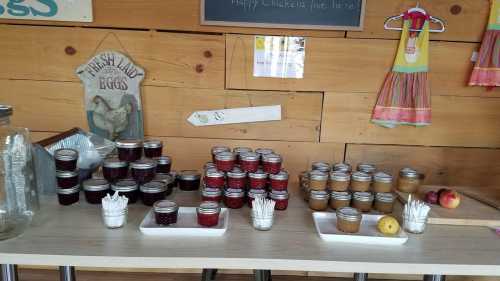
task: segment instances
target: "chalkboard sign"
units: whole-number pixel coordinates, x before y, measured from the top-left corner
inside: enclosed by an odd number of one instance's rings
[[[309,29],[336,30],[350,30],[361,31],[363,27],[365,4],[366,0],[201,0],[201,24],[206,25],[238,26],[251,27],[276,28]]]

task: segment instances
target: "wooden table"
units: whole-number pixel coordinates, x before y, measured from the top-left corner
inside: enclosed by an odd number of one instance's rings
[[[137,227],[149,209],[139,203],[130,207],[128,223],[123,229],[107,230],[102,223],[100,206],[93,206],[83,203],[83,194],[79,205],[64,207],[57,204],[55,197],[43,200],[42,211],[34,226],[30,227],[23,235],[17,238],[0,242],[0,263],[6,265],[18,264],[56,266],[79,266],[109,268],[204,268],[350,272],[398,274],[426,274],[431,277],[450,275],[475,275],[500,276],[500,240],[491,229],[478,227],[440,226],[429,225],[424,235],[410,235],[409,241],[403,246],[388,247],[327,243],[322,241],[315,231],[310,210],[298,195],[292,196],[288,211],[278,213],[272,231],[264,232],[254,230],[249,222],[249,208],[230,210],[230,224],[226,235],[218,238],[191,238],[187,237],[167,238],[143,236]],[[172,196],[181,206],[195,206],[198,201],[197,193],[178,192]]]

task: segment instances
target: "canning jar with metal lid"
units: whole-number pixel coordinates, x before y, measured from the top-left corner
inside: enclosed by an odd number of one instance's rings
[[[232,170],[227,173],[227,187],[230,188],[238,188],[242,189],[246,187],[246,184],[247,174],[240,169],[236,168],[233,168]]]
[[[199,225],[206,227],[212,227],[218,225],[221,209],[218,203],[216,202],[209,201],[205,201],[200,204],[200,205],[197,209],[197,220]]]
[[[200,185],[201,173],[195,170],[184,170],[182,171],[181,171],[178,177],[179,184],[179,188],[184,191],[192,191],[199,190]]]
[[[118,155],[119,159],[125,161],[129,162],[133,162],[138,160],[142,157],[143,145],[142,141],[141,140],[129,139],[123,139],[125,140],[120,140],[116,141],[116,146],[118,151]]]
[[[393,212],[393,208],[396,197],[393,193],[376,193],[375,197],[374,208],[376,210],[382,213],[391,213]]]
[[[289,194],[288,192],[284,190],[280,191],[276,190],[274,190],[270,193],[269,194],[269,198],[274,201],[275,201],[275,210],[286,210],[288,206],[289,198]]]
[[[266,188],[268,176],[264,171],[260,170],[257,171],[252,173],[250,173],[248,174],[249,180],[249,185],[251,189],[262,189]]]
[[[57,185],[60,189],[71,188],[78,185],[79,183],[79,172],[80,171],[77,170],[73,171],[56,171],[56,177]]]
[[[103,162],[102,168],[103,176],[106,180],[112,183],[125,178],[128,176],[129,165],[127,161],[124,161],[117,158],[106,158]]]
[[[156,202],[155,202],[153,206],[153,210],[155,214],[155,218],[156,224],[161,225],[170,225],[176,223],[177,223],[178,213],[178,209],[179,209],[178,205],[174,202],[169,200],[161,200]]]
[[[356,192],[366,192],[370,190],[370,188],[372,180],[372,176],[369,174],[362,172],[356,172],[351,175],[351,191]]]
[[[143,142],[144,156],[148,158],[153,158],[162,156],[163,142],[160,140],[146,140]]]
[[[256,198],[267,198],[267,192],[263,189],[250,189],[248,192],[248,198],[247,203],[250,208],[252,208],[253,202]]]
[[[335,210],[338,209],[345,207],[349,207],[351,203],[352,195],[348,192],[340,192],[333,191],[330,195],[330,207]]]
[[[214,164],[216,163],[210,162],[206,162],[204,165],[203,170],[204,168],[204,172],[205,171],[209,169],[217,169],[216,165]]]
[[[173,175],[169,174],[156,174],[155,179],[154,177],[153,181],[161,181],[165,183],[167,187],[166,193],[165,191],[166,196],[168,196],[172,193],[175,186],[175,178]]]
[[[309,186],[310,190],[314,190],[325,191],[327,188],[328,176],[329,175],[320,171],[311,171],[309,174]]]
[[[329,187],[331,191],[337,191],[339,192],[348,190],[350,183],[350,175],[344,172],[331,172],[330,175]]]
[[[260,155],[254,152],[246,152],[248,153],[243,153],[239,155],[241,169],[246,172],[253,172],[257,171],[259,167]]]
[[[231,149],[229,147],[225,146],[215,146],[211,148],[212,159],[212,162],[216,163],[215,162],[215,155],[222,152],[231,152]]]
[[[218,188],[212,188],[206,187],[202,189],[202,195],[201,193],[202,201],[211,201],[219,203],[222,201],[222,189]]]
[[[288,188],[289,175],[287,171],[282,170],[278,173],[269,175],[271,189],[277,191],[286,191]]]
[[[243,189],[226,189],[224,192],[224,202],[227,207],[233,209],[239,209],[243,207],[245,198],[245,193]]]
[[[149,182],[154,179],[154,178],[156,174],[156,161],[155,161],[151,159],[141,159],[130,164],[131,172],[132,176],[139,184],[143,184]]]
[[[56,170],[63,171],[73,171],[77,169],[78,151],[74,149],[66,148],[60,148],[62,149],[57,149],[54,153],[54,157],[56,168]]]
[[[220,152],[215,155],[215,163],[217,167],[218,170],[226,172],[230,171],[234,168],[235,162],[235,155],[231,152]]]
[[[269,154],[273,154],[274,152],[274,150],[269,148],[259,148],[255,150],[255,154],[256,152],[261,158],[262,160],[262,156]]]
[[[350,173],[352,169],[351,165],[347,163],[337,163],[333,165],[332,170],[333,171],[339,172]]]
[[[315,190],[311,190],[310,192],[309,199],[309,205],[310,209],[317,211],[323,211],[327,209],[328,208],[329,196],[328,192],[324,191]]]
[[[359,232],[362,219],[362,215],[360,211],[354,208],[349,207],[339,208],[336,212],[337,222],[337,229],[343,232],[348,233],[357,233]]]
[[[282,158],[280,155],[272,153],[273,154],[267,154],[262,156],[262,160],[263,168],[264,172],[271,174],[275,174],[280,172],[281,171],[282,163]]]
[[[172,163],[172,159],[168,156],[158,156],[160,157],[155,157],[154,160],[156,161],[157,165],[156,169],[156,173],[165,174],[169,174],[171,170]]]
[[[368,212],[372,210],[373,200],[374,202],[374,197],[372,193],[368,192],[356,192],[354,193],[353,194],[352,203],[352,207],[356,208],[362,212]]]
[[[152,181],[140,186],[141,197],[143,204],[147,206],[151,206],[156,202],[162,200],[166,198],[166,195],[167,187],[165,183],[161,181]]]
[[[409,193],[416,193],[421,184],[421,176],[417,171],[410,168],[404,168],[399,171],[398,186],[398,190],[402,192]]]
[[[135,181],[131,180],[120,180],[116,182],[111,184],[111,190],[114,192],[119,192],[119,195],[123,195],[129,199],[128,204],[132,204],[137,202],[139,197],[139,187],[137,183]]]
[[[240,164],[240,156],[243,154],[247,153],[252,152],[252,149],[248,147],[237,147],[233,149],[233,152],[236,156],[236,163],[239,164]]]
[[[313,162],[311,166],[312,168],[312,170],[317,170],[325,173],[329,173],[331,169],[331,167],[329,163],[325,162],[317,161],[319,162]]]
[[[358,163],[357,169],[358,171],[363,172],[369,174],[373,174],[376,170],[376,169],[375,165],[366,163],[360,163],[359,165]]]
[[[76,186],[72,188],[62,189],[58,188],[57,191],[59,204],[64,206],[71,205],[78,202],[79,201],[80,187]]]
[[[374,174],[373,181],[372,188],[373,186],[373,191],[377,193],[384,193],[391,192],[392,190],[393,178],[390,174],[382,172],[378,172]]]
[[[212,188],[223,188],[225,184],[225,176],[223,172],[218,170],[214,168],[210,168],[206,170],[205,171],[204,182],[207,187]]]
[[[107,196],[106,195],[110,193],[110,188],[109,183],[105,180],[94,179],[90,179],[83,182],[83,188],[85,195],[86,201],[91,204],[101,204],[103,198]]]

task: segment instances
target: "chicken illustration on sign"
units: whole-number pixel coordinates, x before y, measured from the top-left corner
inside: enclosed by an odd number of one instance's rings
[[[114,51],[106,51],[96,55],[85,64],[78,67],[76,72],[82,81],[85,87],[85,102],[89,127],[92,132],[109,139],[114,140],[118,139],[137,138],[142,139],[144,136],[142,110],[140,91],[140,85],[144,77],[144,70],[133,63],[129,58],[122,54]]]

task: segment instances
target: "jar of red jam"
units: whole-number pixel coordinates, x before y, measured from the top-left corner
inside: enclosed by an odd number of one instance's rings
[[[207,187],[212,188],[223,188],[225,183],[225,177],[223,172],[213,168],[211,168],[205,171],[204,182]]]
[[[218,225],[219,221],[219,217],[221,209],[218,203],[210,201],[206,201],[208,202],[202,202],[198,208],[197,209],[197,220],[199,225],[206,227],[212,227]]]
[[[204,164],[204,171],[208,170],[209,169],[217,169],[216,165],[212,162],[208,162]]]
[[[231,149],[229,147],[225,146],[213,146],[211,150],[212,158],[212,162],[216,163],[215,162],[215,155],[222,152],[231,152]]]
[[[161,181],[152,181],[140,186],[141,197],[142,199],[143,204],[147,206],[152,206],[156,201],[165,200],[167,187],[165,183]]]
[[[269,194],[270,200],[271,198],[274,202],[275,200],[275,210],[286,210],[288,206],[289,197],[289,193],[287,191],[281,190],[271,190],[273,191]]]
[[[274,152],[274,150],[267,148],[259,148],[255,150],[255,154],[256,152],[259,156],[259,162],[260,160],[262,165],[262,159],[264,155],[273,154]]]
[[[219,203],[222,201],[222,189],[218,188],[213,188],[205,187],[204,189],[203,187],[201,198],[202,196],[202,201],[211,201]]]
[[[243,153],[239,155],[241,169],[246,172],[256,172],[259,168],[260,159],[260,155],[256,153],[252,152],[246,152],[248,153]]]
[[[74,171],[56,171],[56,179],[58,187],[62,189],[71,188],[76,187],[79,183],[79,174],[78,170]]]
[[[106,180],[90,179],[83,182],[83,188],[85,195],[86,201],[90,204],[101,204],[103,198],[109,193],[110,193],[110,188],[109,184]]]
[[[159,140],[147,140],[143,142],[144,155],[145,157],[150,158],[154,158],[162,156],[163,143]]]
[[[141,140],[134,140],[130,139],[128,140],[120,140],[116,141],[116,146],[118,151],[118,155],[119,159],[125,161],[129,162],[133,162],[138,160],[142,157],[143,145]]]
[[[119,192],[119,195],[123,195],[129,199],[128,204],[132,204],[137,202],[139,197],[139,188],[136,182],[135,181],[127,180],[120,180],[115,183],[111,184],[111,189],[113,192]]]
[[[248,192],[248,198],[247,203],[250,208],[252,208],[253,201],[258,198],[267,198],[267,192],[263,189],[250,189]]]
[[[63,171],[73,171],[77,169],[78,151],[74,150],[75,149],[61,148],[63,149],[59,149],[54,152],[54,156],[56,168],[56,170]]]
[[[153,210],[155,214],[155,218],[156,224],[161,225],[169,225],[177,223],[178,215],[178,206],[175,202],[167,200],[161,200],[154,203]]]
[[[175,186],[175,180],[173,176],[169,174],[156,174],[156,175],[153,181],[161,181],[165,183],[167,187],[167,189],[165,193],[166,196],[168,196],[172,193]]]
[[[325,162],[313,162],[311,166],[312,166],[312,170],[316,170],[320,171],[324,173],[329,173],[331,169],[331,167],[329,163]]]
[[[160,156],[153,159],[156,160],[157,167],[156,168],[156,173],[165,174],[169,174],[171,170],[171,165],[172,162],[170,157],[168,156]]]
[[[288,182],[289,176],[287,172],[283,170],[277,174],[273,174],[269,175],[270,179],[270,183],[271,189],[276,190],[282,190],[286,191],[288,188]]]
[[[58,200],[60,205],[65,205],[63,206],[71,205],[78,202],[79,201],[80,187],[76,186],[72,188],[62,189],[57,188]]]
[[[155,161],[151,159],[142,159],[137,161],[130,164],[131,172],[132,176],[139,184],[143,184],[149,182],[154,179],[154,178],[156,174],[156,161]]]
[[[350,173],[352,170],[352,168],[350,164],[346,163],[337,163],[332,167],[332,171],[337,172]]]
[[[262,170],[258,170],[258,171],[251,173],[248,174],[249,181],[249,185],[251,189],[265,189],[267,184],[268,175],[264,172]]]
[[[224,202],[227,207],[233,209],[239,209],[243,207],[244,206],[245,198],[245,193],[243,189],[226,189],[224,193]]]
[[[178,177],[179,183],[179,188],[184,191],[192,191],[199,190],[200,184],[201,175],[198,171],[192,170],[183,170],[185,171],[181,171]]]
[[[215,155],[215,163],[217,167],[218,170],[226,172],[230,171],[234,168],[235,162],[235,155],[231,152],[221,152]]]
[[[247,176],[246,173],[239,169],[235,168],[234,169],[227,173],[227,186],[228,188],[237,189],[244,189],[246,186],[246,180]]]
[[[248,147],[237,147],[233,149],[233,153],[235,154],[236,158],[236,163],[239,164],[240,164],[240,155],[243,154],[247,153],[252,152],[252,149]]]
[[[115,182],[128,176],[128,162],[121,160],[117,158],[108,158],[104,160],[102,168],[104,178],[108,181],[111,182]]]
[[[268,155],[263,155],[262,160],[263,168],[264,172],[271,174],[276,174],[280,172],[281,171],[282,163],[282,158],[280,155],[276,154],[266,154]]]

